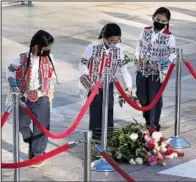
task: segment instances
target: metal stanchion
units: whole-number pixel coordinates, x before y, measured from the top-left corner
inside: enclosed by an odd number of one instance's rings
[[[31,0],[29,1],[28,2],[28,7],[33,7],[32,0]]]
[[[104,74],[103,91],[103,96],[102,113],[102,144],[105,151],[106,151],[107,146],[107,142],[108,118],[108,113],[109,95],[109,67],[105,67],[104,70]],[[96,171],[114,171],[114,169],[105,159],[101,158],[101,159],[94,161],[94,167]]]
[[[91,181],[91,143],[92,135],[92,131],[88,131],[84,132],[84,181],[87,182]]]
[[[13,156],[14,154],[13,158],[14,156],[14,162],[17,163],[19,162],[20,158],[19,151],[20,153],[19,146],[19,93],[13,93],[12,95],[14,104],[14,108],[13,123],[13,141],[14,151]],[[21,169],[17,168],[15,169],[14,170],[14,182],[19,182],[20,180],[20,170]]]
[[[180,110],[181,92],[181,69],[182,57],[183,51],[184,50],[176,48],[177,53],[176,70],[176,80],[175,103],[175,127],[174,136],[169,138],[168,141],[172,148],[177,149],[187,148],[191,146],[190,145],[182,136],[178,136],[180,135]]]
[[[109,96],[109,67],[105,67],[104,70],[104,76],[105,76],[103,84],[103,95],[102,112],[102,145],[105,151],[106,151],[107,145],[107,137],[108,121],[108,112]]]

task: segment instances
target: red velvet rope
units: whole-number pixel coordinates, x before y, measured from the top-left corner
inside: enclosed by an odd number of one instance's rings
[[[26,105],[25,104],[24,109],[27,114],[37,126],[43,133],[49,137],[53,138],[54,139],[59,139],[64,138],[68,136],[76,129],[79,124],[81,120],[88,108],[98,91],[98,90],[102,84],[101,82],[97,82],[97,83],[92,90],[92,91],[87,100],[85,104],[84,104],[77,117],[70,128],[69,128],[64,132],[57,134],[53,133],[49,131],[40,123],[36,117]]]
[[[3,127],[8,118],[10,114],[10,113],[6,111],[6,113],[5,111],[1,119],[1,129]]]
[[[32,165],[40,162],[41,161],[45,160],[54,156],[63,152],[68,151],[66,150],[70,149],[70,145],[68,144],[64,144],[66,145],[63,145],[47,153],[41,154],[43,155],[38,156],[26,161],[24,161],[17,163],[1,163],[1,168],[20,168]]]
[[[115,85],[122,96],[128,104],[137,110],[142,111],[147,111],[153,108],[159,100],[162,95],[164,90],[165,90],[166,87],[173,70],[175,66],[175,65],[176,64],[172,63],[169,68],[168,72],[163,83],[162,83],[161,87],[158,92],[154,99],[148,106],[142,107],[138,105],[127,96],[119,82],[120,81],[115,81]]]
[[[190,73],[191,73],[195,80],[196,78],[196,71],[193,67],[189,61],[184,61],[184,63],[188,69]]]
[[[116,172],[117,170],[119,174],[125,179],[127,180],[125,181],[131,182],[135,182],[135,180],[130,176],[121,168],[120,167],[105,151],[103,151],[101,152],[100,153],[105,160],[107,160],[108,164],[109,162],[111,166],[112,164],[112,167],[116,169]]]

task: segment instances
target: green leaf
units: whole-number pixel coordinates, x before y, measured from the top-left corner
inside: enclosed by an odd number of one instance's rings
[[[126,63],[133,62],[135,59],[135,55],[131,53],[127,53],[129,52],[125,53],[125,59]]]

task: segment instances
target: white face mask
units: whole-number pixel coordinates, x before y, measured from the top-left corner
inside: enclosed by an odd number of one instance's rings
[[[115,48],[117,44],[118,43],[115,43],[111,42],[111,43],[107,41],[109,40],[104,39],[104,42],[107,48]]]

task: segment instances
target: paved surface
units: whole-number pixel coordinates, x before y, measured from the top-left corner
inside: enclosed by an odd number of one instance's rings
[[[156,3],[88,3],[80,3],[34,3],[34,8],[29,8],[19,5],[3,7],[2,16],[2,62],[2,101],[5,102],[5,98],[7,91],[7,82],[5,76],[5,71],[11,60],[19,53],[25,51],[33,34],[39,29],[44,29],[49,31],[55,38],[55,43],[52,51],[56,59],[55,66],[61,85],[56,87],[55,98],[53,104],[51,127],[53,131],[57,133],[62,131],[69,127],[72,122],[75,118],[83,103],[76,94],[78,83],[78,63],[86,45],[91,41],[97,38],[104,24],[109,21],[113,21],[119,24],[123,31],[123,35],[122,40],[126,51],[132,52],[135,48],[136,43],[141,30],[146,25],[151,25],[151,15],[157,7]],[[73,181],[82,180],[83,176],[82,161],[82,144],[69,152],[57,156],[47,161],[47,164],[39,169],[23,168],[24,173],[21,176],[21,181]],[[196,3],[189,3],[171,3],[169,7],[168,4],[161,3],[162,6],[168,6],[172,11],[172,19],[170,27],[176,36],[178,47],[183,48],[187,58],[191,60],[192,64],[196,67],[196,40],[195,36],[196,30]],[[181,112],[182,133],[193,146],[186,150],[186,155],[183,159],[179,159],[169,162],[168,168],[195,158],[195,139],[196,96],[195,93],[196,85],[194,80],[183,65]],[[157,174],[167,167],[157,167],[121,165],[125,170],[137,180],[149,181],[164,180],[178,181],[189,180],[181,176],[178,177],[169,175]],[[173,133],[174,114],[175,74],[174,73],[164,94],[164,107],[161,120],[163,126],[165,136],[170,137]],[[11,162],[13,149],[12,142],[12,119],[11,116],[2,131],[2,156],[4,162]],[[126,125],[131,121],[133,117],[142,123],[141,113],[126,105],[121,109],[116,102],[115,107],[115,114],[116,126]],[[78,131],[66,139],[58,140],[50,140],[48,147],[48,151],[70,140],[77,139],[83,136],[80,131],[88,128],[88,114],[87,112],[79,126]],[[92,180],[115,181],[123,180],[115,173],[110,173],[106,174],[92,172]],[[3,180],[8,181],[13,180],[13,170],[3,170]],[[21,141],[21,160],[27,159],[27,146]],[[134,78],[134,69],[131,63],[129,69]]]

